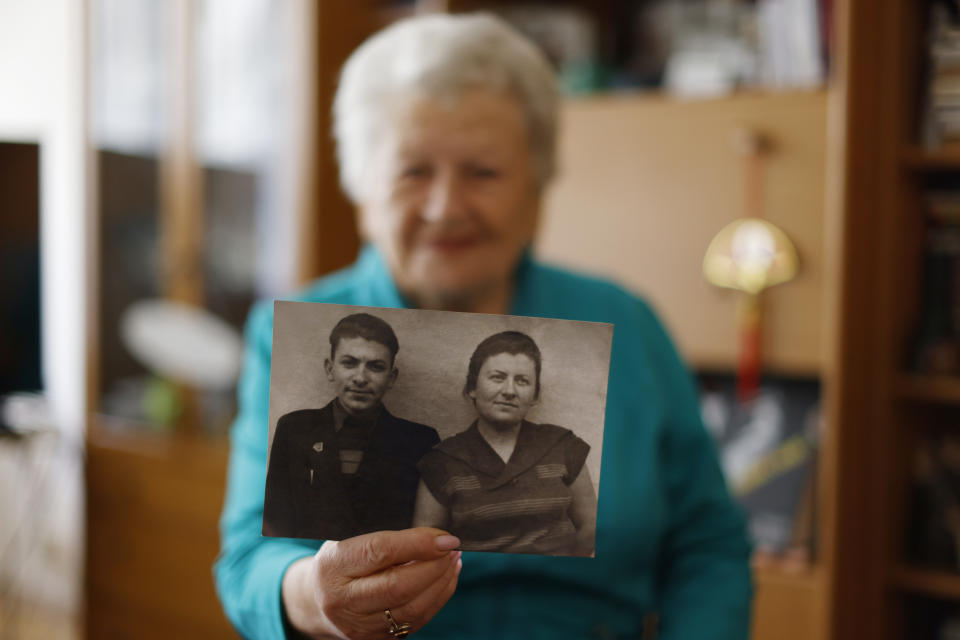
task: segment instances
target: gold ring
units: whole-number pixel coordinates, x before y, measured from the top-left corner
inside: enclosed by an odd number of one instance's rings
[[[412,626],[411,623],[399,623],[395,621],[391,613],[390,609],[386,609],[384,612],[387,619],[390,625],[388,632],[393,638],[400,639],[407,638],[410,632]]]

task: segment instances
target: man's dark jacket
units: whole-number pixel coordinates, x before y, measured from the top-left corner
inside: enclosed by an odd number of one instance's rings
[[[440,440],[432,427],[395,417],[383,408],[373,428],[361,462],[354,475],[342,475],[332,401],[321,409],[298,410],[283,415],[277,423],[268,465],[263,522],[263,535],[338,540],[377,530],[409,528],[411,524],[416,493],[420,477],[416,462]]]

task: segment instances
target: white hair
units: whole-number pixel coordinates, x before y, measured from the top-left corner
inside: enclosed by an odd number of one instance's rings
[[[455,96],[468,89],[482,89],[503,92],[515,98],[523,110],[527,121],[534,174],[541,189],[552,179],[555,167],[555,144],[558,97],[555,74],[543,53],[531,42],[502,20],[488,14],[478,13],[464,15],[434,14],[401,20],[372,36],[354,51],[343,67],[333,107],[333,132],[336,140],[341,183],[348,196],[356,203],[362,199],[364,169],[369,166],[374,143],[378,136],[377,127],[388,120],[389,98],[395,94],[410,92],[431,96]]]

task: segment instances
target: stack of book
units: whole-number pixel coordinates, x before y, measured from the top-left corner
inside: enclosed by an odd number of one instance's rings
[[[949,432],[923,434],[918,440],[914,452],[912,475],[911,516],[908,521],[907,550],[909,559],[912,563],[939,570],[960,571],[960,438],[957,434]]]
[[[922,301],[915,342],[911,357],[911,368],[917,372],[940,375],[960,375],[960,190],[932,190],[926,194],[925,201],[927,228],[923,267]]]
[[[760,86],[779,88],[810,88],[822,85],[826,76],[828,60],[824,43],[829,41],[828,27],[825,18],[832,3],[821,0],[762,0],[756,4],[756,26],[759,41],[758,82]]]
[[[960,144],[960,0],[936,0],[931,6],[929,51],[930,67],[928,78],[926,120],[924,128],[924,136],[927,146],[934,148],[949,144]]]

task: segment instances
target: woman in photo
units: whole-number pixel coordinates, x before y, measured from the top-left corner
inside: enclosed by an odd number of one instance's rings
[[[492,335],[479,344],[471,357],[463,393],[474,405],[478,417],[466,430],[441,442],[420,460],[421,480],[416,499],[413,525],[443,528],[461,539],[463,550],[472,550],[559,555],[593,555],[597,497],[585,462],[590,446],[566,427],[528,422],[525,416],[540,398],[541,352],[532,338],[522,332],[508,331]]]

